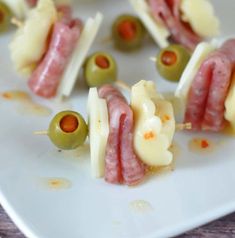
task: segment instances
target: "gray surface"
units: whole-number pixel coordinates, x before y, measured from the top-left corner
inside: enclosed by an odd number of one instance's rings
[[[204,226],[196,229],[185,234],[177,237],[178,238],[196,238],[200,237],[207,238],[226,238],[235,237],[235,213],[234,213],[230,215]],[[3,210],[1,206],[0,207],[0,238],[25,238],[11,221]]]

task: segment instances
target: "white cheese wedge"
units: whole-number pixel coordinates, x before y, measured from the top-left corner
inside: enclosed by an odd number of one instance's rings
[[[105,151],[107,143],[109,132],[109,126],[108,111],[106,101],[103,99],[99,98],[98,93],[96,88],[90,88],[88,98],[88,117],[89,135],[90,145],[91,167],[91,173],[93,177],[104,177],[105,161]]]
[[[27,16],[29,9],[28,5],[26,1],[27,0],[1,0],[0,2],[2,2],[6,4],[12,12],[15,17],[21,20],[22,19],[23,19]]]
[[[25,74],[29,74],[33,71],[33,67],[41,58],[46,50],[48,35],[52,27],[57,19],[57,12],[54,4],[52,0],[40,0],[37,5],[37,7],[29,11],[28,17],[22,26],[18,29],[15,36],[10,44],[11,57],[16,69],[20,73]]]
[[[183,20],[189,23],[192,28],[199,36],[204,37],[211,37],[215,36],[219,34],[219,21],[217,17],[215,15],[213,5],[207,0],[181,0],[180,9],[182,13],[182,20]]]
[[[152,16],[148,5],[145,0],[129,0],[130,3],[145,26],[148,30],[151,35],[157,44],[162,48],[166,47],[169,45],[168,38],[170,36],[170,32],[168,30],[165,26],[158,23],[155,20]]]
[[[202,63],[208,55],[208,54],[216,49],[215,45],[211,43],[201,42],[203,43],[198,44],[185,69],[181,77],[175,92],[175,96],[180,99],[181,108],[181,112],[183,116],[186,108],[187,99],[190,88],[193,81]]]
[[[173,108],[170,102],[166,101],[163,97],[156,92],[155,86],[153,82],[141,80],[141,81],[134,85],[131,90],[131,107],[133,111],[135,124],[134,127],[134,147],[135,151],[141,160],[148,165],[153,166],[165,166],[170,164],[173,160],[173,156],[169,149],[171,145],[175,130],[175,122]]]
[[[235,97],[235,71],[232,76],[231,83],[228,94],[227,95],[225,102],[225,115],[224,113],[225,118],[230,124],[234,132],[235,130]]]
[[[80,68],[81,68],[84,61],[93,42],[96,36],[102,21],[103,17],[102,13],[97,13],[95,17],[93,18],[89,18],[86,22],[82,31],[81,35],[79,39],[76,47],[69,62],[63,75],[61,81],[60,85],[57,92],[57,96],[60,98],[64,96],[68,97],[71,93],[78,76]]]

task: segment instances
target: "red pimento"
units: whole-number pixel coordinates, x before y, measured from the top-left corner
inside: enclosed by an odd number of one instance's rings
[[[204,149],[209,147],[209,144],[207,140],[203,139],[201,141],[201,148],[203,148]]]
[[[63,131],[67,133],[71,133],[75,131],[78,128],[79,124],[78,120],[77,119],[74,115],[67,115],[63,117],[60,122],[60,127]]]
[[[103,69],[105,69],[109,68],[110,64],[108,59],[106,59],[108,58],[102,55],[98,55],[95,60],[96,65]]]
[[[120,36],[122,38],[127,41],[129,41],[133,40],[136,36],[136,27],[135,23],[129,20],[124,20],[126,21],[122,21],[118,26],[117,29]]]
[[[169,66],[173,65],[177,62],[177,58],[176,54],[172,51],[166,51],[162,54],[161,59],[162,63],[165,65]]]

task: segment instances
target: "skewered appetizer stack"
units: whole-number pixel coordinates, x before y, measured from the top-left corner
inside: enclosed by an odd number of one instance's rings
[[[91,172],[93,177],[105,177],[106,182],[117,184],[135,185],[143,180],[149,167],[156,167],[167,166],[171,164],[173,160],[173,156],[169,149],[175,132],[175,122],[172,105],[161,96],[157,91],[153,82],[141,80],[131,88],[131,101],[130,106],[120,91],[110,84],[103,85],[98,90],[96,87],[90,88],[88,98],[88,129],[83,118],[78,113],[71,111],[59,112],[51,122],[47,133],[53,143],[58,147],[62,149],[73,149],[84,143],[87,133],[89,133],[90,152],[91,162]]]
[[[134,9],[149,32],[158,45],[162,48],[169,46],[169,39],[171,39],[176,43],[181,44],[191,50],[195,48],[197,44],[203,40],[203,38],[214,37],[219,33],[219,22],[214,13],[213,5],[207,0],[129,0]]]
[[[95,18],[90,18],[83,24],[81,20],[72,16],[72,10],[70,5],[55,5],[52,0],[39,0],[36,7],[29,11],[27,19],[19,27],[10,45],[11,57],[15,67],[18,72],[29,77],[28,82],[29,88],[36,94],[42,97],[49,98],[56,97],[69,96],[74,86],[78,73],[91,46],[96,35],[102,20],[102,14],[97,13]]]
[[[47,133],[52,142],[60,149],[74,149],[82,145],[89,135],[91,166],[92,177],[104,177],[107,182],[115,184],[135,185],[143,180],[149,168],[155,167],[169,166],[173,161],[173,155],[170,149],[176,129],[173,105],[157,92],[154,82],[141,80],[130,88],[130,105],[118,89],[111,84],[117,82],[117,65],[114,58],[110,54],[99,51],[94,53],[84,60],[101,23],[102,15],[97,14],[95,19],[90,19],[84,24],[78,19],[72,17],[71,7],[67,5],[55,5],[52,0],[39,0],[35,8],[30,10],[27,19],[20,26],[10,46],[12,59],[18,72],[29,76],[28,85],[35,94],[47,98],[58,96],[69,96],[76,80],[80,67],[84,62],[84,74],[89,90],[87,107],[88,113],[88,120],[87,124],[79,113],[72,111],[61,112],[55,116],[51,122]],[[175,95],[181,100],[185,117],[181,128],[200,130],[219,131],[223,129],[227,120],[235,130],[235,123],[233,119],[235,115],[232,105],[235,96],[234,92],[235,40],[227,40],[220,48],[213,43],[200,43],[204,37],[210,37],[218,33],[219,25],[211,4],[205,0],[183,0],[179,1],[161,0],[130,0],[143,23],[148,29],[160,47],[166,47],[160,52],[156,65],[159,72],[169,80],[174,81],[180,80]],[[138,18],[127,15],[121,15],[113,24],[113,36],[115,40],[116,47],[122,50],[131,50],[139,47],[143,42],[144,28]],[[203,26],[198,21],[198,13],[199,9],[204,20]],[[169,37],[182,45],[169,45]],[[205,31],[205,25],[210,25],[210,30]],[[39,28],[34,29],[40,20]],[[189,53],[196,47],[193,54]]]
[[[235,58],[235,39],[229,39],[221,45],[215,43],[200,43],[195,50],[190,60],[183,73],[177,88],[175,94],[182,102],[182,111],[184,115],[185,121],[192,123],[192,129],[196,130],[219,131],[223,130],[227,123],[235,130],[235,113],[234,109],[235,93],[234,80]]]
[[[26,18],[31,8],[36,6],[38,0],[0,0],[0,33],[3,32],[7,31],[10,25],[11,19],[13,17],[19,19],[17,20],[22,20]],[[54,0],[56,6],[68,5],[70,4],[70,0]]]

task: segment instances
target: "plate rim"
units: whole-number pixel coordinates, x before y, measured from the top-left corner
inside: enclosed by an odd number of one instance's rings
[[[233,202],[226,203],[226,204],[210,210],[197,216],[186,223],[185,222],[181,222],[180,224],[173,226],[172,225],[170,229],[166,229],[164,228],[162,229],[145,236],[140,238],[147,238],[168,237],[172,237],[180,235],[186,232],[206,224],[225,216],[231,213],[235,212],[235,201],[231,201]],[[40,238],[27,224],[24,220],[22,216],[18,213],[7,199],[4,194],[2,190],[0,188],[0,203],[3,208],[12,221],[16,226],[26,237],[35,238]]]

